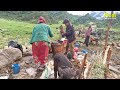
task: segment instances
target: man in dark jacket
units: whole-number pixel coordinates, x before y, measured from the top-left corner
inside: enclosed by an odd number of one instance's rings
[[[75,39],[76,41],[75,34],[74,27],[71,25],[69,20],[67,19],[66,18],[63,22],[64,25],[65,23],[66,29],[66,33],[65,33],[61,36],[64,37],[65,35],[68,40],[68,44],[66,48],[66,54],[68,51],[68,49],[69,47],[72,54],[73,57],[74,53],[73,50],[74,52],[74,45]]]

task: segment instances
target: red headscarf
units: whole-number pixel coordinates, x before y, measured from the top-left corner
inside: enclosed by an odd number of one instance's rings
[[[45,17],[44,19],[41,15],[38,20],[38,23],[42,22],[40,23],[46,23]]]

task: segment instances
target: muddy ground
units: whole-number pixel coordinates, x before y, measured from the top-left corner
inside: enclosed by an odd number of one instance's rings
[[[9,79],[40,79],[40,77],[42,73],[43,72],[40,72],[35,75],[36,74],[29,76],[31,75],[27,73],[26,70],[26,69],[31,68],[33,68],[35,71],[36,67],[36,66],[33,59],[32,60],[32,56],[28,56],[24,57],[20,60],[13,63],[19,63],[20,65],[20,72],[17,74],[13,74],[11,68],[11,66],[12,64],[6,67],[1,69],[0,72],[0,76],[5,76],[9,74]],[[113,47],[112,52],[111,62],[111,66],[112,66],[119,71],[120,71],[120,49],[119,49],[115,47]],[[91,56],[94,52],[93,51],[101,52],[103,50],[103,46],[98,47],[94,45],[90,45],[88,48],[84,47],[86,46],[81,44],[80,50],[85,49],[87,49],[89,52],[87,59],[88,60],[92,60]],[[113,70],[109,70],[109,74],[108,79],[120,79],[120,73]],[[49,54],[49,61],[52,60],[52,54]],[[78,68],[77,65],[76,67]]]

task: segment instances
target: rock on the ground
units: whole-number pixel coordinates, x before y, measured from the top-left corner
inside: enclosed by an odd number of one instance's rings
[[[117,80],[118,76],[116,73],[112,72],[112,74]]]
[[[118,54],[114,55],[113,54],[111,59],[116,65],[120,65],[120,58]]]
[[[5,75],[7,76],[0,76],[0,79],[8,79],[9,77],[9,75]]]
[[[32,56],[32,51],[27,51],[29,52],[23,52],[23,57],[28,56]]]
[[[19,73],[17,74],[12,74],[10,77],[10,79],[34,79],[34,78],[29,76],[26,72],[25,69],[21,69]]]
[[[120,74],[120,71],[116,68],[110,65],[109,64],[109,69]]]
[[[10,62],[4,55],[0,55],[0,68],[6,67],[9,63],[10,65]]]
[[[1,68],[5,67],[11,63],[15,62],[16,60],[20,60],[22,57],[22,53],[19,49],[10,47],[11,48],[4,49],[0,54],[0,68]]]
[[[19,49],[10,47],[11,48],[5,49],[4,48],[3,53],[7,53],[5,54],[9,55],[10,58],[14,61],[18,60],[22,58],[22,53]]]

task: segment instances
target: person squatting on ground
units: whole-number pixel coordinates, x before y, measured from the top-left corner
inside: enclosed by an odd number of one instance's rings
[[[49,45],[50,41],[49,40],[49,36],[52,37],[53,37],[53,35],[50,28],[46,23],[46,20],[42,17],[40,15],[38,22],[38,24],[33,28],[32,35],[30,42],[31,45],[32,43],[32,54],[35,61],[35,62],[39,68],[40,69],[44,70],[43,69],[45,68],[45,64],[48,58],[49,49]]]
[[[66,49],[66,55],[68,51],[68,49],[69,47],[72,54],[72,58],[74,55],[74,43],[76,39],[75,37],[75,33],[74,28],[71,24],[69,20],[65,19],[63,22],[64,25],[65,23],[66,29],[66,33],[62,34],[62,37],[66,36],[67,40],[68,38],[68,43]]]
[[[84,42],[88,48],[90,36],[92,32],[92,27],[90,25],[89,27],[85,34],[85,42]]]
[[[57,53],[55,54],[53,60],[54,58],[54,78],[57,79],[57,73],[59,77],[59,79],[76,79],[80,77],[80,73],[81,73],[80,69],[75,69],[74,65],[70,62],[68,58],[62,53]]]

